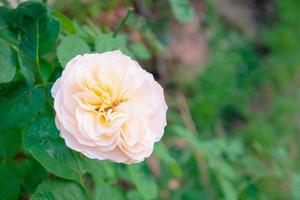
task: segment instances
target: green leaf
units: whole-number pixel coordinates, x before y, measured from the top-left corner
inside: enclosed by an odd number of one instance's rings
[[[10,163],[1,163],[0,166],[0,195],[1,199],[6,200],[17,200],[19,199],[20,191],[20,181],[17,169],[14,164]]]
[[[15,54],[9,45],[2,39],[0,39],[0,83],[5,83],[9,82],[14,78],[16,70],[16,59]]]
[[[300,173],[294,173],[293,175],[292,173],[291,180],[291,192],[293,199],[294,200],[300,200],[300,195],[299,191],[300,185]]]
[[[136,186],[137,190],[143,199],[152,199],[156,197],[158,191],[157,186],[153,177],[148,175],[143,171],[142,164],[133,164],[128,166],[127,166],[130,177],[134,185]]]
[[[33,193],[37,187],[43,180],[46,176],[47,175],[46,172],[42,166],[36,161],[32,158],[24,160],[23,160],[20,162],[18,164],[19,171],[22,178],[22,187],[29,193]]]
[[[195,135],[196,134],[194,134],[190,132],[186,129],[180,126],[176,125],[172,126],[171,125],[172,131],[173,129],[175,133],[179,136],[184,139],[188,142],[189,142],[192,147],[198,150],[202,151],[203,149],[203,145]]]
[[[167,47],[161,42],[150,28],[149,28],[145,30],[145,33],[144,31],[145,36],[149,42],[149,46],[150,44],[151,46],[155,51],[159,53],[159,52],[163,52],[163,51],[167,50]]]
[[[113,180],[117,180],[118,177],[117,176],[116,170],[113,164],[114,163],[112,163],[109,161],[101,161],[104,171],[106,174],[108,179]]]
[[[142,200],[142,198],[141,198],[139,193],[135,190],[132,190],[130,191],[126,194],[127,198],[127,199],[132,200]]]
[[[87,200],[88,198],[86,192],[77,184],[73,182],[71,182],[60,180],[47,180],[45,181],[39,185],[37,189],[31,198],[31,200]]]
[[[190,0],[169,0],[169,2],[171,6],[172,11],[175,16],[176,19],[180,22],[184,23],[188,23],[192,21],[195,17],[195,14],[189,1]]]
[[[225,178],[229,180],[233,180],[237,179],[237,175],[235,171],[234,170],[233,166],[226,162],[222,162],[224,163],[220,163],[218,169],[219,169],[219,173],[222,178]]]
[[[121,190],[106,184],[102,184],[102,185],[97,186],[95,190],[94,197],[93,195],[93,200],[107,200],[105,199],[114,200],[123,200],[124,198],[122,193]]]
[[[162,160],[168,163],[172,164],[176,163],[176,160],[172,157],[170,155],[163,144],[164,143],[156,143],[155,146],[154,151],[155,155],[159,157]]]
[[[108,33],[106,34],[102,34],[99,36],[97,38],[95,42],[95,51],[99,53],[102,53],[107,51],[120,50],[125,54],[129,56],[132,56],[126,46],[127,44],[127,37],[122,35],[117,35],[116,37],[112,37],[112,34]]]
[[[84,158],[84,165],[85,170],[91,174],[95,183],[95,185],[99,185],[103,183],[103,179],[108,178],[107,175],[107,174],[104,168],[103,163],[107,161],[90,159],[86,158],[85,160]]]
[[[163,161],[169,164],[170,166],[170,168],[174,175],[179,176],[183,175],[182,174],[182,171],[180,166],[176,160],[172,157],[171,156],[165,147],[163,143],[156,143],[155,146],[154,150],[154,154]]]
[[[44,104],[45,99],[44,96],[44,92],[42,88],[38,87],[37,87],[33,89],[29,89],[24,91],[16,97],[10,100],[5,98],[0,99],[0,111],[1,113],[5,113],[5,115],[1,115],[0,122],[0,127],[4,128],[8,128],[12,127],[15,128],[17,127],[22,128],[28,125],[29,122],[39,113],[41,109]]]
[[[236,188],[232,185],[232,183],[227,180],[223,178],[220,178],[220,182],[221,188],[225,197],[226,200],[237,200],[238,195],[237,192]]]
[[[33,1],[29,1],[22,3],[15,9],[14,14],[14,26],[20,30],[19,39],[20,37],[20,49],[30,56],[35,58],[35,57],[44,55],[50,51],[54,46],[58,37],[59,31],[59,22],[52,16],[50,11],[45,4]]]
[[[23,143],[25,150],[32,154],[32,155],[42,166],[55,175],[65,179],[74,180],[82,184],[84,175],[87,171],[91,174],[96,184],[96,185],[102,183],[102,179],[111,178],[105,166],[105,161],[94,160],[84,157],[82,157],[77,153],[68,148],[65,144],[63,140],[59,135],[58,130],[56,129],[53,117],[49,116],[41,116],[33,123],[25,129],[23,139]]]
[[[170,168],[173,174],[178,177],[182,176],[183,173],[181,168],[179,164],[177,163],[173,163],[175,164],[171,164]]]
[[[8,130],[3,129],[5,130],[0,130],[0,158],[7,158],[14,157],[19,150],[21,145],[21,130],[17,129],[6,129]]]
[[[48,82],[48,81],[52,74],[54,70],[55,66],[55,65],[48,63],[47,61],[41,60],[40,63],[41,77],[43,80],[43,82]]]
[[[23,53],[24,52],[19,51],[17,52],[18,58],[18,59],[21,71],[23,75],[28,86],[31,87],[33,86],[35,81],[34,70],[35,63],[33,59],[32,59],[28,56]]]
[[[60,22],[61,25],[66,32],[71,35],[74,34],[76,34],[76,29],[72,21],[66,16],[57,10],[54,10],[53,12],[53,16],[57,18]]]
[[[9,8],[5,7],[0,7],[0,37],[6,41],[10,46],[15,48],[18,44],[18,41],[16,33],[12,30],[11,22],[13,21],[13,10]]]
[[[81,55],[86,53],[90,53],[90,49],[89,47],[84,40],[82,40],[79,36],[73,35],[75,36],[68,36],[64,38],[58,47],[57,52],[57,56],[59,61],[63,68],[64,68],[69,61],[73,58],[78,55]]]
[[[135,43],[131,45],[130,48],[131,51],[136,58],[142,60],[147,60],[151,58],[151,55],[149,51],[146,46],[142,43]]]
[[[33,123],[25,129],[23,139],[23,143],[25,150],[31,153],[34,158],[44,167],[49,171],[57,176],[67,179],[74,180],[82,184],[83,169],[84,165],[83,160],[78,154],[68,148],[65,144],[62,138],[60,138],[58,131],[55,126],[54,122],[53,117],[46,117],[40,117]]]

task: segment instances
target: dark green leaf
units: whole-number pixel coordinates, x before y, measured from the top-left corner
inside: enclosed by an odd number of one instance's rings
[[[34,68],[36,64],[34,60],[20,51],[18,51],[18,59],[21,71],[23,75],[28,86],[31,87],[33,86],[35,82],[35,78],[34,74],[35,68]]]
[[[9,45],[2,39],[0,39],[0,83],[5,83],[9,82],[14,78],[16,70],[16,58],[15,54]]]
[[[157,195],[157,186],[153,177],[148,175],[143,171],[142,166],[141,164],[135,164],[127,166],[130,177],[132,181],[136,187],[139,193],[143,199],[152,199],[156,197]]]
[[[82,40],[79,36],[74,36],[76,35],[72,36],[68,36],[64,38],[58,47],[57,52],[57,56],[59,60],[59,61],[63,68],[66,66],[67,62],[71,60],[74,57],[78,55],[80,55],[91,52],[89,46],[84,42],[86,41]]]
[[[15,165],[11,163],[0,163],[0,198],[4,200],[17,200],[19,199],[20,191],[20,180],[19,178],[17,169]]]
[[[22,128],[28,125],[29,122],[39,113],[41,109],[44,104],[44,93],[42,88],[38,87],[37,88],[26,90],[16,97],[10,100],[4,98],[0,99],[0,111],[1,113],[5,113],[5,115],[1,115],[0,120],[0,127],[5,128],[14,127],[14,128],[18,127]]]
[[[77,184],[73,182],[69,182],[61,180],[47,180],[45,181],[39,185],[37,189],[31,198],[31,200],[87,200],[88,198],[86,192]]]
[[[41,117],[24,130],[24,134],[23,143],[25,150],[31,153],[36,160],[41,163],[41,165],[55,175],[63,178],[77,181],[82,183],[83,169],[84,165],[83,160],[79,155],[68,148],[60,137],[57,129],[56,129],[54,121],[52,117]]]
[[[59,31],[59,22],[52,16],[50,11],[45,4],[33,1],[28,1],[23,3],[22,3],[16,8],[14,12],[15,22],[14,26],[20,30],[20,49],[24,51],[27,54],[32,57],[41,56],[49,52],[54,46],[58,37]]]
[[[12,46],[16,47],[18,45],[18,41],[16,33],[12,30],[11,24],[13,16],[13,10],[6,7],[0,7],[0,37],[6,41],[6,42]]]
[[[30,159],[22,160],[19,164],[18,162],[18,166],[20,173],[21,178],[22,176],[22,185],[26,191],[26,192],[31,193],[33,193],[37,187],[43,180],[46,176],[47,175],[45,170],[44,169],[38,162],[31,158]]]
[[[51,76],[53,71],[54,71],[55,65],[49,63],[43,60],[41,60],[40,63],[41,77],[43,80],[43,82],[48,82],[48,81]]]
[[[0,158],[7,158],[14,157],[20,148],[21,144],[21,130],[17,129],[3,129],[5,130],[0,130]]]

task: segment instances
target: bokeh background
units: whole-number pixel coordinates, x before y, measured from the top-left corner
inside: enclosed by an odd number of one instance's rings
[[[133,10],[118,34],[129,41],[129,50],[144,68],[152,73],[164,88],[167,102],[169,106],[168,115],[168,124],[162,141],[156,144],[154,154],[142,164],[143,173],[136,175],[139,182],[134,185],[129,181],[123,165],[119,165],[108,162],[104,165],[106,186],[102,199],[130,199],[215,200],[279,200],[300,199],[300,84],[300,1],[296,0],[81,0],[49,0],[47,3],[70,18],[80,29],[80,34],[88,41],[99,32],[114,31],[129,9]],[[13,1],[2,1],[3,4],[18,5]]]

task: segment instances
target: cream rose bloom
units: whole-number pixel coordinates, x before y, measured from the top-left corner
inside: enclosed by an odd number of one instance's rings
[[[90,158],[103,160],[106,159],[122,163],[134,163],[142,161],[152,153],[154,144],[162,138],[166,124],[166,116],[167,106],[165,101],[162,87],[156,82],[151,74],[141,68],[138,63],[119,51],[110,51],[100,54],[96,53],[92,54],[79,55],[68,62],[61,76],[55,83],[52,89],[52,95],[54,99],[54,106],[56,113],[56,124],[60,132],[61,136],[65,141],[67,146],[85,155]]]

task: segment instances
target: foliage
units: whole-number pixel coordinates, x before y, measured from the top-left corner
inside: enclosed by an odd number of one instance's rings
[[[300,176],[299,137],[299,71],[300,59],[298,11],[299,3],[293,0],[276,1],[277,18],[271,26],[261,25],[259,33],[260,38],[248,38],[218,18],[215,1],[205,1],[205,30],[208,34],[209,58],[204,69],[195,80],[179,83],[173,76],[170,84],[165,84],[166,95],[171,97],[168,115],[168,123],[163,140],[156,144],[153,155],[143,163],[127,165],[89,159],[68,148],[59,134],[54,121],[53,100],[50,94],[51,85],[60,75],[68,60],[79,54],[119,49],[147,66],[157,62],[162,55],[168,56],[168,26],[176,21],[182,24],[193,22],[197,14],[190,1],[166,0],[159,6],[151,1],[145,1],[143,5],[157,11],[158,18],[148,19],[145,13],[132,12],[119,33],[116,26],[110,28],[109,23],[95,21],[95,13],[110,12],[116,8],[119,1],[115,0],[105,4],[97,1],[97,6],[89,6],[77,3],[67,4],[77,13],[63,12],[60,6],[62,1],[58,1],[54,9],[39,1],[29,1],[19,4],[17,8],[0,7],[0,160],[0,198],[5,200],[26,199],[95,199],[126,199],[130,200],[153,199],[221,199],[228,200],[243,199],[247,200],[264,199],[299,199]],[[179,92],[188,100],[177,105],[171,104]],[[186,121],[185,114],[191,115],[192,127]],[[126,7],[133,6],[132,1],[123,1]],[[258,47],[268,49],[267,53],[260,52]],[[149,68],[153,73],[162,69]],[[186,106],[184,114],[180,106]],[[64,15],[68,13],[72,19]],[[122,18],[116,23],[121,24]]]

